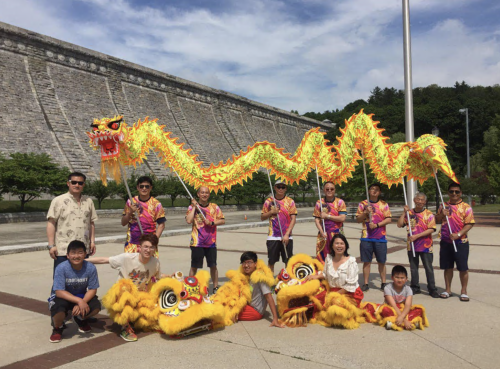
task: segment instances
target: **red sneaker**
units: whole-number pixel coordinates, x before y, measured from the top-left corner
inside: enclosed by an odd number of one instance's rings
[[[78,326],[78,331],[82,333],[89,333],[91,332],[91,328],[87,321],[88,320],[83,320],[79,318],[76,316],[73,317],[73,318],[75,322]]]
[[[51,343],[57,343],[61,341],[62,337],[63,329],[61,328],[53,328],[52,334],[49,339]]]

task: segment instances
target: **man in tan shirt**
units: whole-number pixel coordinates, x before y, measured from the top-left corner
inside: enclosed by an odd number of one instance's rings
[[[94,222],[98,219],[92,199],[86,196],[82,196],[86,178],[84,174],[78,172],[74,172],[69,175],[67,184],[69,189],[68,193],[58,196],[52,200],[47,216],[47,226],[48,248],[50,256],[54,261],[54,269],[61,263],[67,260],[66,254],[66,250],[69,243],[74,240],[84,241],[86,248],[87,255],[94,255],[96,251],[95,244],[95,233]]]

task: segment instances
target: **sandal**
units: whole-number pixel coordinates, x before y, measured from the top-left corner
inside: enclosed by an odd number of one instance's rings
[[[450,296],[450,294],[449,293],[445,291],[446,292],[442,292],[440,295],[439,294],[440,298],[444,299],[448,299]]]
[[[468,295],[464,294],[461,294],[459,298],[460,300],[460,301],[464,302],[468,302],[470,301],[470,297],[469,299]]]

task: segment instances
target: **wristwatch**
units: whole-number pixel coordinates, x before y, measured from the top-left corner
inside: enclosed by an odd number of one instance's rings
[[[462,237],[461,236],[460,232],[457,233],[458,237]]]
[[[55,245],[49,245],[51,244],[47,245],[47,250],[49,250],[53,247],[55,247]]]
[[[213,227],[215,225],[214,221],[212,221],[211,224]]]

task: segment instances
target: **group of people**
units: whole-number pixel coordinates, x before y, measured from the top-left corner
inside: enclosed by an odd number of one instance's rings
[[[418,268],[420,258],[426,271],[428,292],[433,297],[447,298],[451,296],[451,284],[455,262],[459,272],[462,286],[460,300],[467,301],[468,261],[469,246],[467,234],[474,224],[472,208],[462,201],[460,184],[451,183],[448,189],[449,202],[440,207],[436,215],[425,208],[426,196],[422,192],[415,195],[415,209],[405,206],[404,212],[398,220],[398,227],[408,227],[408,255],[411,273],[411,287],[405,288],[398,276],[407,273],[399,268],[392,272],[393,283],[387,285],[386,278],[387,244],[386,227],[392,220],[389,205],[381,199],[381,186],[373,183],[369,188],[369,199],[362,201],[357,208],[356,221],[363,224],[360,246],[361,260],[363,264],[363,285],[359,285],[357,260],[348,254],[349,245],[343,233],[343,224],[347,214],[346,203],[336,196],[334,183],[326,182],[323,187],[325,197],[317,201],[313,214],[318,232],[316,251],[318,260],[325,264],[324,271],[308,278],[326,279],[331,287],[358,298],[369,289],[369,278],[371,263],[374,255],[377,262],[386,301],[390,305],[402,294],[407,298],[420,292]],[[67,184],[69,192],[53,199],[47,215],[48,251],[54,262],[54,280],[49,301],[53,330],[50,341],[57,342],[61,340],[67,316],[72,315],[81,333],[91,332],[88,320],[102,309],[96,294],[99,283],[95,264],[108,264],[118,271],[118,278],[130,278],[139,290],[147,291],[151,284],[167,275],[161,274],[158,256],[158,240],[165,227],[165,212],[160,202],[151,195],[153,180],[147,176],[140,177],[137,182],[138,195],[126,202],[120,223],[128,228],[127,237],[123,254],[107,258],[102,257],[88,258],[96,253],[95,238],[95,224],[97,216],[92,200],[83,194],[86,176],[75,171],[69,175]],[[209,202],[210,190],[202,185],[197,192],[198,200],[193,199],[186,213],[186,222],[192,225],[190,246],[191,254],[190,277],[195,275],[205,259],[210,271],[214,294],[219,290],[216,246],[217,226],[225,224],[224,216],[218,205]],[[268,267],[274,274],[274,265],[281,259],[285,265],[293,253],[293,229],[296,222],[297,209],[293,200],[286,195],[287,185],[279,179],[274,185],[274,195],[267,198],[262,209],[261,220],[269,220],[269,230],[267,239]],[[445,277],[445,291],[438,295],[433,274],[433,246],[432,233],[436,231],[436,222],[441,224],[440,265]],[[271,306],[273,325],[281,328],[269,288],[255,288],[249,305],[262,317],[268,302]],[[241,262],[245,271],[251,275],[256,253],[242,255]],[[137,337],[131,324],[124,324],[120,336],[127,341],[136,341]],[[395,322],[406,329],[408,324],[404,315]],[[243,314],[239,320],[254,319],[255,314]]]

